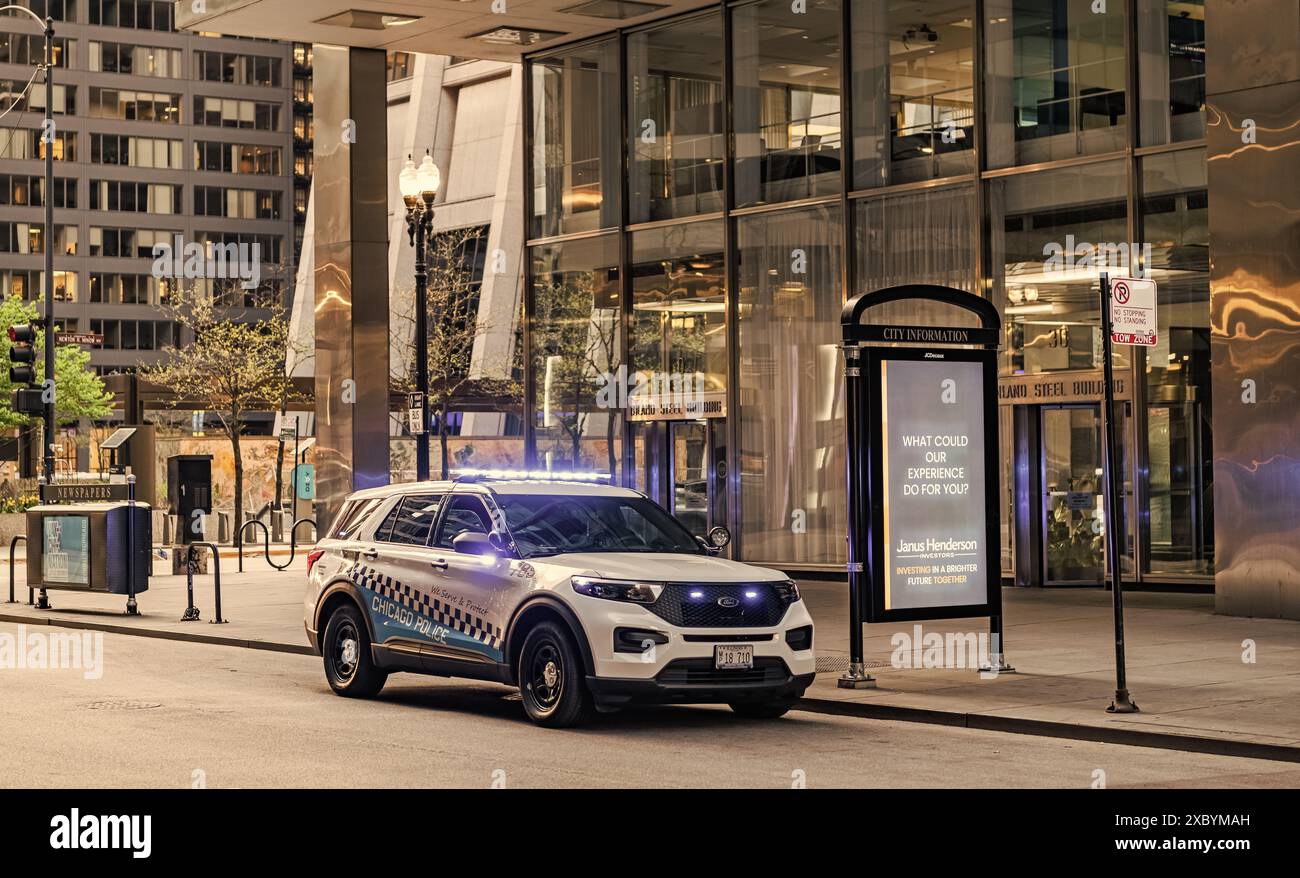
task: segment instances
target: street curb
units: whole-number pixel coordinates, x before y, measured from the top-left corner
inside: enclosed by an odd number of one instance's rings
[[[1151,731],[1087,725],[1012,717],[860,703],[804,697],[792,709],[820,714],[935,725],[1159,749],[1286,762],[1300,763],[1300,747],[1231,740]]]
[[[316,655],[308,644],[297,645],[233,637],[141,628],[57,617],[36,617],[0,612],[0,621],[36,626],[40,625],[139,636],[160,639],[236,647],[300,655]]]

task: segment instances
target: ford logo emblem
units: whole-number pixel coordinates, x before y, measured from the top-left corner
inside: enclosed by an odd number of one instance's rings
[[[738,606],[740,602],[737,598],[729,596],[724,596],[717,599],[718,606],[725,608],[733,608]]]

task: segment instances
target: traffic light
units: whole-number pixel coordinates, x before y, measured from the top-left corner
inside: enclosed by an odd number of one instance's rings
[[[19,385],[25,384],[29,387],[17,387],[13,389],[11,407],[14,412],[24,414],[43,414],[44,408],[41,389],[35,386],[37,379],[35,367],[36,353],[34,346],[38,326],[32,324],[11,325],[7,331],[11,342],[9,357],[12,364],[9,371],[10,382]]]

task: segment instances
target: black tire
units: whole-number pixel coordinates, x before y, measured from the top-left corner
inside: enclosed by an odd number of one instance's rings
[[[517,677],[524,707],[529,718],[537,725],[552,728],[571,727],[585,722],[593,711],[593,701],[585,683],[582,657],[572,636],[565,627],[554,622],[547,621],[540,623],[528,633],[520,653]]]
[[[782,716],[792,709],[795,703],[794,699],[783,699],[772,701],[747,701],[733,702],[729,705],[736,714],[743,717],[753,719],[775,719]]]
[[[371,652],[371,642],[365,622],[359,610],[353,604],[345,604],[334,610],[326,625],[321,650],[328,682],[334,692],[344,697],[367,698],[377,695],[386,683],[389,674],[375,665]]]

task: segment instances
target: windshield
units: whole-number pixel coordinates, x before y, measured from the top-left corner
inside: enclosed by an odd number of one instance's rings
[[[651,501],[638,497],[518,495],[497,495],[495,499],[505,514],[506,521],[521,556],[525,558],[576,552],[660,552],[700,554],[704,551],[697,540],[675,519]]]

